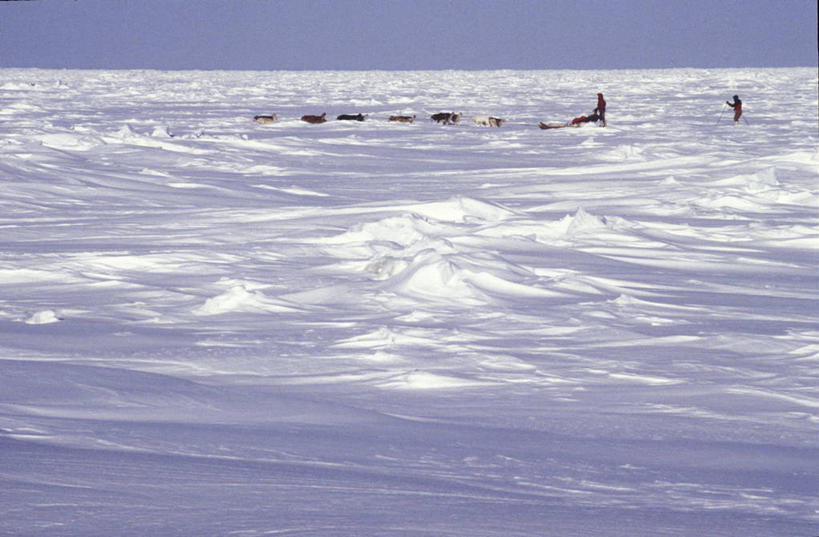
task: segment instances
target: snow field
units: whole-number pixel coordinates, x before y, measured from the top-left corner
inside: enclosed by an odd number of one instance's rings
[[[12,535],[560,535],[813,535],[819,522],[818,302],[819,190],[816,72],[808,68],[760,70],[401,72],[208,72],[0,70],[0,520],[0,533]],[[597,90],[606,94],[608,126],[540,131],[537,121],[566,121],[595,107]],[[507,118],[501,129],[434,125],[427,116],[442,110]],[[734,92],[744,100],[747,122],[735,127],[719,107]],[[369,113],[368,121],[308,125],[299,116]],[[252,115],[274,113],[281,119],[270,126],[253,124]],[[386,122],[398,113],[419,116],[412,125]]]

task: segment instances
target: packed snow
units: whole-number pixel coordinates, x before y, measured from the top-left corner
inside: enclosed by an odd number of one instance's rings
[[[816,68],[707,70],[410,72],[192,72],[0,70],[0,534],[35,536],[255,535],[444,537],[705,535],[752,536],[819,535],[819,128]],[[598,90],[606,94],[608,125],[540,131],[537,122],[558,123],[592,112]],[[458,125],[437,125],[428,119],[433,112],[463,113]],[[736,126],[724,102],[738,93],[745,114]],[[468,120],[475,115],[504,118],[502,128],[477,127]],[[301,115],[326,113],[327,124],[300,122]],[[368,114],[365,122],[335,121],[337,114]],[[413,124],[387,122],[396,114],[418,115]],[[256,114],[278,115],[274,124],[254,124]]]

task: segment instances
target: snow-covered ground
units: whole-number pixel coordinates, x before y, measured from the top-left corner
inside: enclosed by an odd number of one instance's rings
[[[416,72],[204,72],[0,70],[0,535],[179,535],[408,536],[811,536],[819,534],[819,175],[816,68],[715,70]],[[608,99],[608,128],[539,130],[537,122],[565,122],[594,108],[598,90]],[[368,121],[306,124],[300,115],[369,113]],[[723,102],[737,92],[744,101],[746,120],[735,127]],[[464,113],[460,126],[438,126],[426,118],[439,110]],[[494,115],[510,121],[499,130],[472,126],[472,115]],[[412,125],[387,122],[389,114],[418,114]],[[254,124],[253,114],[279,114],[273,125]]]

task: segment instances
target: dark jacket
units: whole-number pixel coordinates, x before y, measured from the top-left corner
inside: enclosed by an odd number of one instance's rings
[[[605,113],[606,107],[606,102],[603,97],[603,93],[598,93],[597,96],[598,97],[597,108],[594,109],[594,113],[595,112],[599,114],[602,115]]]

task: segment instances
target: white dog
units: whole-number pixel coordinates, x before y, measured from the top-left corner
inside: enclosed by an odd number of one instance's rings
[[[473,121],[477,126],[494,127],[501,127],[505,120],[500,118],[492,117],[478,116],[473,117]]]
[[[271,123],[275,122],[277,118],[276,114],[271,114],[273,115],[258,115],[254,116],[254,121],[261,124]]]

